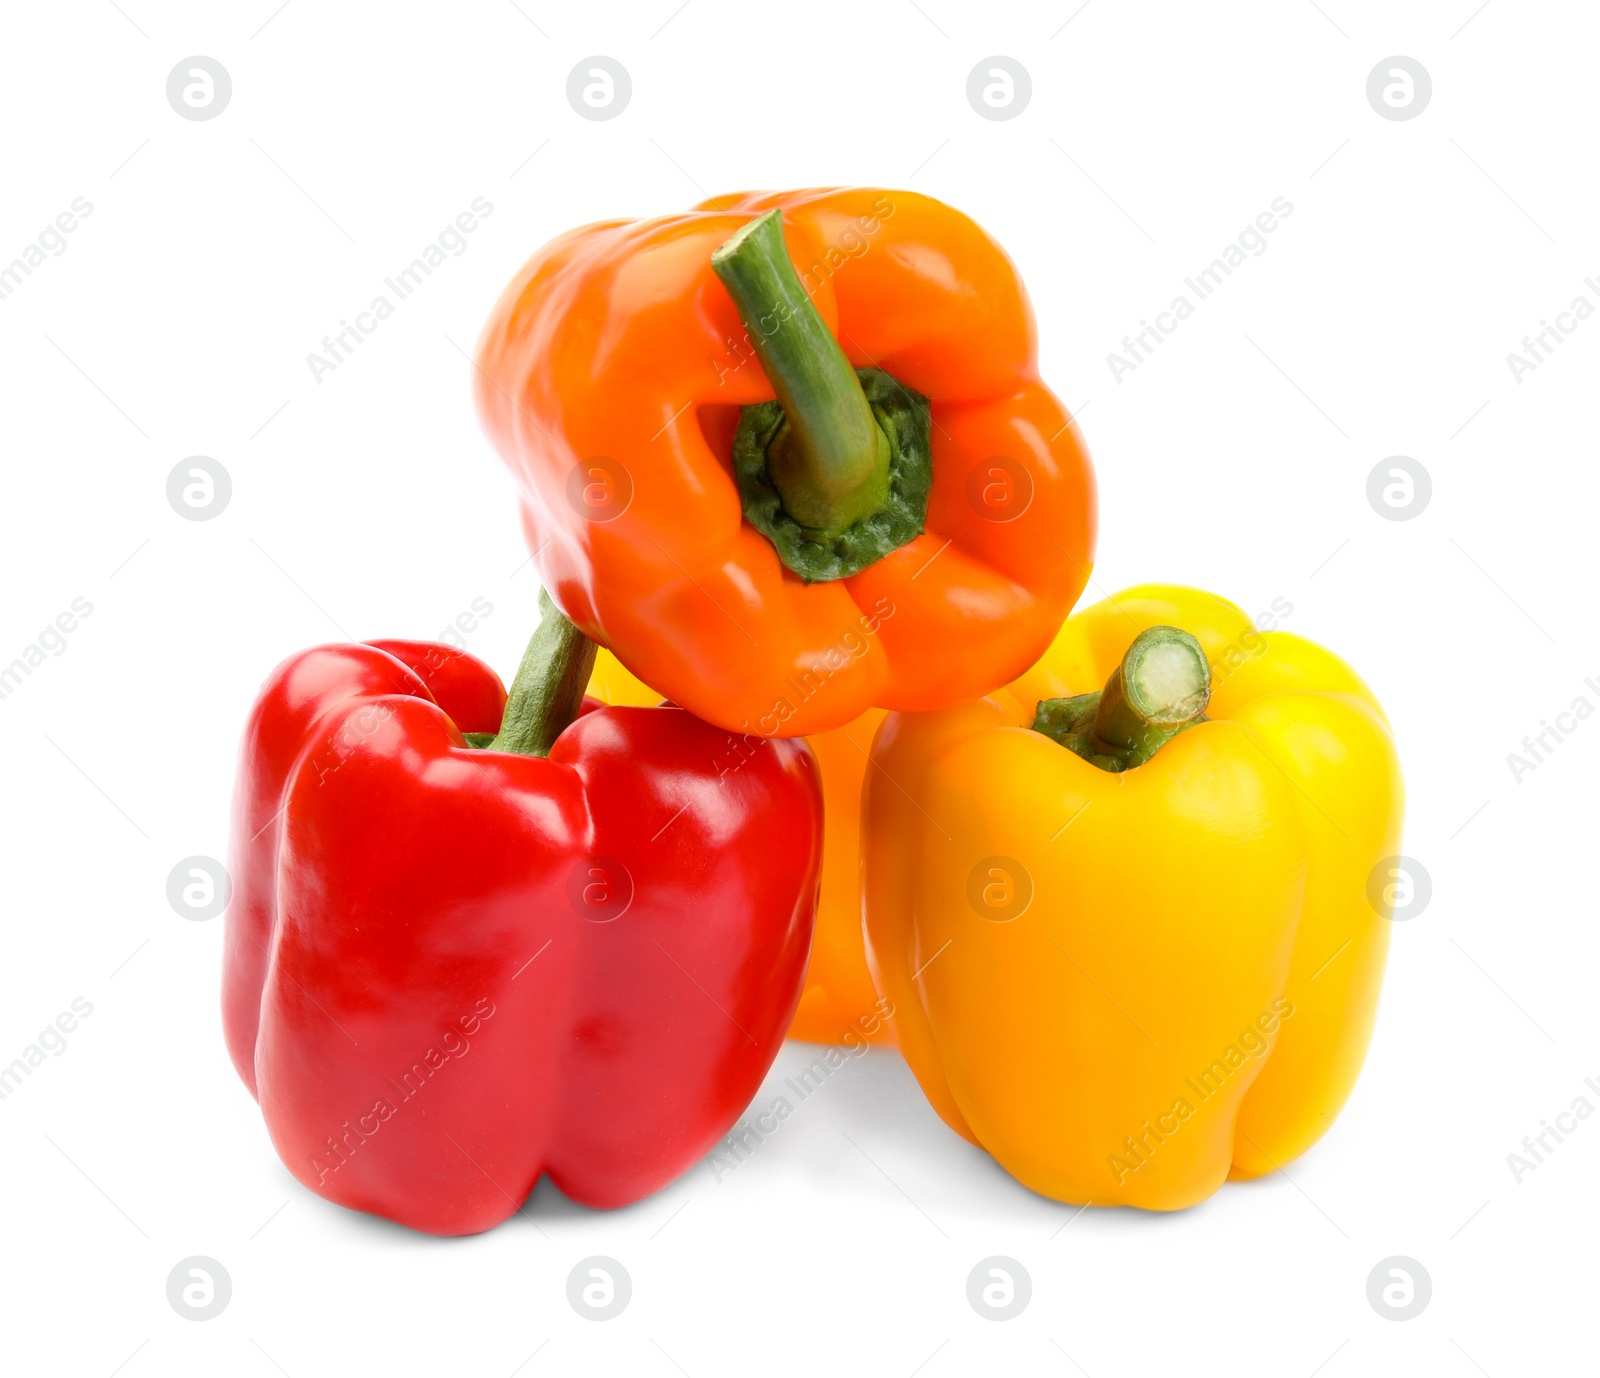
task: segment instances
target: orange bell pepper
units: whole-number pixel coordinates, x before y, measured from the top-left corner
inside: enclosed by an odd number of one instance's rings
[[[1070,415],[1038,378],[1033,316],[1015,268],[998,245],[967,217],[923,195],[867,188],[717,197],[682,215],[590,225],[557,238],[526,263],[494,308],[477,349],[476,400],[487,432],[518,479],[541,580],[565,613],[634,674],[692,712],[730,731],[784,737],[841,728],[873,706],[928,710],[967,700],[1009,681],[1041,655],[1088,579],[1095,529],[1093,478],[1084,442]]]
[[[873,736],[886,715],[883,709],[871,709],[852,724],[806,738],[820,769],[825,801],[823,867],[811,952],[800,1001],[788,1032],[790,1037],[816,1043],[892,1045],[894,1041],[893,1006],[876,992],[867,963],[863,935],[860,885],[861,799]]]

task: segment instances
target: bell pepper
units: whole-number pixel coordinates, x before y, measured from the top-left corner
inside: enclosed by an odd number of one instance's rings
[[[599,648],[586,692],[589,696],[604,704],[652,707],[661,705],[665,697],[633,675],[608,651]]]
[[[679,216],[593,224],[557,238],[525,264],[493,310],[477,347],[475,395],[486,431],[518,479],[540,576],[566,615],[640,679],[703,718],[734,732],[786,737],[840,728],[874,706],[924,710],[952,705],[1005,684],[1041,655],[1088,579],[1094,538],[1094,483],[1076,423],[1038,377],[1033,317],[1017,272],[998,245],[967,217],[923,195],[868,188],[719,196]]]
[[[886,713],[881,709],[870,709],[852,724],[806,738],[818,762],[825,798],[825,820],[823,866],[812,947],[801,997],[788,1036],[805,1041],[833,1044],[892,1046],[894,1041],[893,1007],[875,991],[863,944],[860,871],[861,802],[871,743]]]
[[[517,1211],[542,1173],[582,1205],[618,1207],[654,1191],[698,1161],[734,1125],[770,1067],[801,991],[820,865],[821,799],[815,763],[803,742],[745,740],[731,753],[728,735],[675,707],[606,707],[583,699],[596,648],[549,604],[508,697],[490,668],[453,647],[399,641],[319,647],[286,660],[264,686],[245,731],[235,800],[223,1000],[228,1047],[286,1167],[319,1196],[435,1234],[484,1231]]]
[[[1233,603],[1192,589],[1154,585],[1126,590],[1070,618],[1040,664],[1002,691],[948,711],[888,715],[875,740],[863,804],[863,887],[868,956],[878,989],[895,1004],[897,1041],[939,1115],[1033,1190],[1062,1201],[1176,1210],[1207,1198],[1224,1179],[1262,1176],[1306,1152],[1330,1126],[1352,1090],[1370,1041],[1389,937],[1389,910],[1367,896],[1374,866],[1399,852],[1403,788],[1388,721],[1370,690],[1339,657],[1287,631],[1258,632]]]
[[[885,713],[873,708],[849,725],[807,738],[818,767],[824,798],[824,834],[822,868],[812,943],[800,1000],[788,1031],[791,1038],[819,1043],[893,1045],[892,1009],[877,996],[866,961],[862,932],[859,868],[861,795],[873,736]],[[657,705],[664,697],[629,673],[607,650],[598,654],[587,692],[607,704]]]

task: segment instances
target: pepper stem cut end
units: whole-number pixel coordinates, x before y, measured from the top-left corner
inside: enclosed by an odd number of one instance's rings
[[[1175,734],[1203,719],[1210,692],[1210,669],[1203,648],[1191,634],[1170,626],[1156,626],[1139,633],[1101,691],[1040,702],[1031,727],[1103,769],[1117,773],[1144,764]]]
[[[528,643],[510,690],[499,732],[484,745],[486,749],[545,757],[561,734],[576,718],[591,675],[598,649],[558,608],[545,590],[540,592],[541,621]]]

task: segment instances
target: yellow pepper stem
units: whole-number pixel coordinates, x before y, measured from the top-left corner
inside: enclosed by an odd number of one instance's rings
[[[1031,727],[1103,770],[1115,773],[1145,764],[1166,741],[1195,722],[1202,721],[1210,693],[1210,668],[1203,650],[1193,635],[1169,625],[1149,628],[1135,639],[1102,690],[1040,702]]]

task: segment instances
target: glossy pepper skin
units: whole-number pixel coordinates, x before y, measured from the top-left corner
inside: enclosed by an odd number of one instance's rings
[[[320,647],[286,660],[266,683],[247,725],[235,802],[223,1017],[234,1065],[259,1101],[278,1155],[301,1182],[328,1199],[438,1235],[481,1232],[516,1212],[542,1172],[582,1205],[618,1207],[654,1191],[691,1166],[734,1124],[769,1068],[798,997],[810,933],[820,857],[821,800],[814,763],[802,742],[766,742],[726,761],[724,733],[675,708],[587,706],[544,757],[468,748],[461,732],[493,732],[506,694],[488,666],[450,647],[394,642]]]
[[[824,798],[823,860],[814,932],[800,1001],[788,1030],[789,1037],[815,1043],[894,1045],[893,1010],[877,995],[866,960],[862,932],[860,883],[861,797],[873,736],[885,715],[883,709],[870,709],[852,724],[807,738],[818,767]],[[630,674],[612,655],[600,652],[587,692],[607,704],[657,705],[664,697]]]
[[[863,804],[864,896],[869,957],[880,990],[894,1001],[899,1044],[940,1116],[1030,1188],[1061,1201],[1177,1210],[1207,1198],[1227,1177],[1261,1176],[1303,1153],[1327,1130],[1353,1088],[1370,1039],[1387,948],[1389,916],[1368,902],[1368,879],[1378,862],[1399,852],[1403,787],[1388,722],[1368,687],[1334,654],[1286,631],[1257,632],[1237,606],[1198,590],[1150,584],[1122,592],[1070,618],[1041,664],[1001,692],[940,714],[890,715],[877,736]],[[1173,736],[1145,763],[1118,775],[1099,769],[1030,727],[1037,702],[1101,686],[1137,633],[1163,624],[1193,633],[1213,666],[1209,718]]]
[[[965,701],[1009,681],[1042,654],[1083,587],[1091,565],[1095,526],[1093,474],[1079,429],[1038,376],[1033,315],[1014,266],[992,239],[962,213],[916,193],[856,188],[731,195],[655,221],[607,221],[563,234],[528,261],[495,306],[478,345],[475,393],[485,429],[521,484],[527,528],[544,584],[574,623],[665,696],[730,731],[786,737],[841,728],[873,706],[928,710]],[[728,458],[741,406],[775,397],[731,298],[711,269],[711,254],[737,231],[773,208],[782,208],[786,246],[810,299],[854,367],[880,369],[931,400],[933,485],[923,534],[848,579],[807,584],[784,570],[770,541],[745,521]]]
[[[877,994],[867,962],[863,940],[860,878],[862,793],[874,734],[886,715],[883,709],[871,709],[846,726],[806,738],[818,761],[825,797],[824,859],[814,935],[801,999],[788,1033],[791,1038],[825,1044],[892,1046],[894,1042],[894,1009]]]

